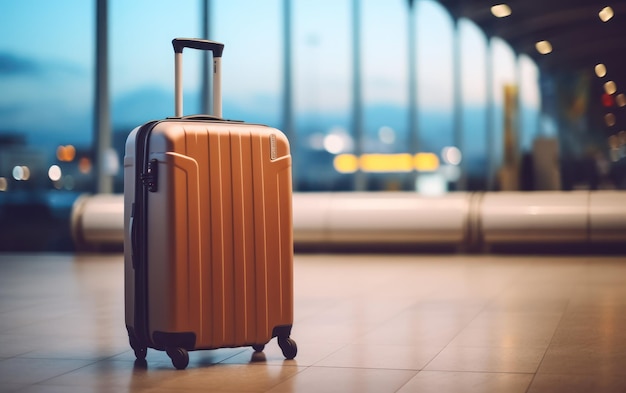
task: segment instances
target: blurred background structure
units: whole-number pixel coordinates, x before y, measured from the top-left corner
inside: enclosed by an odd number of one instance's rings
[[[75,0],[0,2],[0,162],[0,251],[73,251],[71,209],[84,208],[85,195],[122,193],[123,147],[130,130],[147,121],[174,115],[172,37],[204,37],[224,43],[224,115],[228,118],[267,124],[283,130],[291,140],[294,169],[294,189],[302,198],[315,208],[328,199],[322,192],[349,192],[401,191],[446,202],[440,211],[454,211],[454,200],[465,201],[459,217],[469,214],[484,220],[466,220],[460,235],[465,239],[476,235],[470,223],[483,225],[500,192],[537,191],[562,192],[540,206],[558,206],[585,196],[570,218],[583,208],[582,228],[572,239],[592,238],[590,212],[602,207],[604,216],[624,217],[621,192],[606,199],[594,197],[593,190],[623,190],[626,186],[626,47],[626,3],[611,0],[601,5],[592,0],[511,0],[501,4],[479,0],[319,0],[181,0],[173,1]],[[185,52],[185,114],[206,112],[209,83],[205,54]],[[388,193],[370,199],[372,211]],[[515,218],[514,203],[503,208]],[[108,211],[100,210],[100,221]]]

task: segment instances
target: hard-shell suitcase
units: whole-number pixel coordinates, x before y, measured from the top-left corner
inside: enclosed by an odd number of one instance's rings
[[[265,344],[276,336],[285,358],[293,359],[298,349],[290,336],[293,319],[293,252],[291,158],[287,139],[279,130],[265,126],[221,119],[221,88],[220,84],[222,44],[204,40],[174,39],[173,44],[175,53],[176,117],[150,122],[134,129],[127,139],[124,161],[125,283],[125,318],[131,346],[139,360],[145,360],[148,347],[167,351],[175,368],[184,369],[188,364],[190,350],[251,346],[257,351],[263,350]],[[212,51],[214,60],[213,83],[214,116],[201,115],[182,117],[182,52],[185,47]]]

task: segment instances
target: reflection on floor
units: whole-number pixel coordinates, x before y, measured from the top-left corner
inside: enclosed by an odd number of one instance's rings
[[[148,368],[134,367],[134,356],[128,345],[123,316],[123,265],[122,255],[0,254],[0,391],[35,392],[319,392],[626,392],[626,256],[551,256],[547,257],[483,255],[297,255],[295,263],[295,289],[296,317],[293,334],[300,350],[295,360],[285,361],[275,341],[267,345],[264,354],[256,354],[249,348],[191,352],[189,368],[177,372],[164,352],[148,351]]]

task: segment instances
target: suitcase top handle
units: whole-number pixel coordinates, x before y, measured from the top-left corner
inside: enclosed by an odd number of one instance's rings
[[[224,44],[218,42],[207,40],[200,39],[180,38],[176,38],[172,40],[172,44],[174,48],[175,53],[182,53],[185,47],[202,50],[212,51],[214,57],[222,57],[223,50],[224,48]]]

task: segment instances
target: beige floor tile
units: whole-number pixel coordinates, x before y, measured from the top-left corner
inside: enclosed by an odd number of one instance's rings
[[[321,392],[328,393],[380,393],[395,392],[410,380],[416,373],[415,371],[347,368],[310,367],[268,391],[272,393],[287,393],[291,392],[306,393],[317,393]]]
[[[564,374],[587,375],[613,376],[624,375],[626,364],[626,351],[623,349],[617,349],[610,347],[599,348],[595,346],[577,345],[571,345],[571,346],[559,348],[549,348],[546,353],[538,372],[542,374]]]
[[[450,346],[489,347],[547,348],[551,341],[562,317],[562,313],[548,312],[526,312],[484,311],[466,327],[451,341]]]
[[[258,364],[254,365],[220,365],[201,368],[190,368],[178,372],[179,376],[174,379],[168,379],[159,384],[160,389],[175,389],[211,392],[215,391],[228,392],[265,392],[292,377],[303,369],[295,366],[278,366]]]
[[[34,384],[40,382],[83,368],[88,365],[93,363],[93,361],[83,360],[53,359],[29,359],[17,357],[0,360],[0,382],[10,384]]]
[[[416,392],[425,393],[457,393],[459,392],[468,393],[501,392],[512,393],[522,393],[526,391],[533,377],[533,374],[497,373],[451,372],[423,371],[418,374],[399,390],[398,393],[412,393]]]
[[[136,362],[124,328],[123,263],[122,255],[0,254],[0,392],[19,391],[28,393],[121,392],[317,392],[429,392],[523,392],[530,385],[529,392],[625,391],[626,340],[626,256],[419,255],[372,254],[368,255],[297,254],[295,262],[295,318],[292,336],[299,345],[297,359],[286,361],[274,339],[261,354],[242,348],[190,352],[190,364],[186,370],[175,370],[165,352],[149,350],[146,364]]]
[[[407,313],[392,319],[378,327],[373,329],[363,336],[356,340],[359,344],[424,346],[438,346],[442,347],[446,345],[459,334],[472,318],[464,313],[427,312],[419,313]]]
[[[540,374],[536,375],[527,393],[587,393],[592,392],[615,393],[621,393],[626,392],[626,375],[622,374],[620,375],[604,375],[600,374],[592,375],[560,374]]]
[[[155,387],[167,381],[176,380],[185,376],[173,367],[170,362],[148,362],[147,369],[143,366],[136,366],[133,362],[127,361],[121,361],[107,360],[98,362],[82,368],[69,372],[46,381],[46,385],[68,387],[80,387],[86,389],[108,389],[106,390],[117,389],[120,391],[134,391],[149,387]]]
[[[420,370],[441,351],[442,347],[427,347],[423,346],[415,347],[411,346],[371,345],[356,344],[354,345],[348,345],[319,362],[314,366],[330,367],[366,368],[383,369],[412,370]]]
[[[480,347],[460,347],[450,346],[446,348],[425,367],[425,370],[436,371],[457,371],[480,372],[513,373],[535,373],[540,363],[545,352],[543,348]]]

